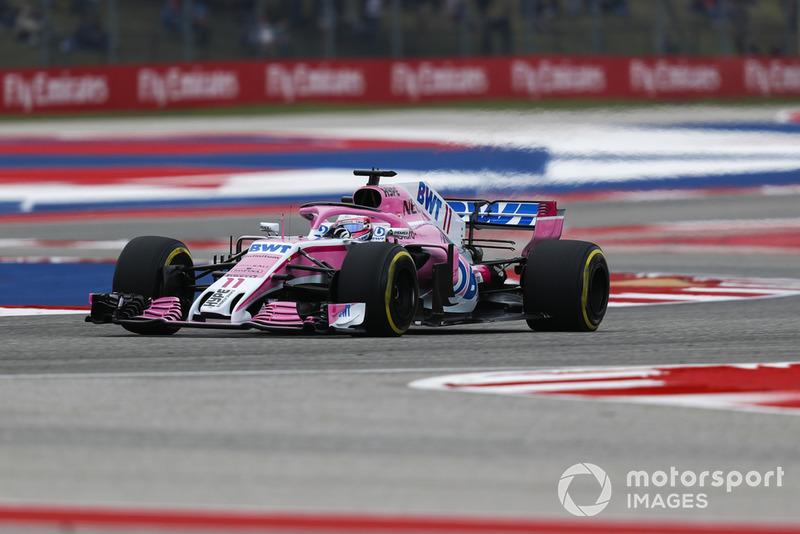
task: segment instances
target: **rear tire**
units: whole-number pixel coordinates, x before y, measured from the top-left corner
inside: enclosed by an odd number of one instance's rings
[[[416,267],[410,254],[401,246],[390,243],[365,243],[352,246],[344,261],[338,277],[337,301],[342,302],[364,302],[366,306],[366,315],[364,327],[369,336],[399,336],[407,331],[415,317],[418,298],[418,280]]]
[[[542,242],[536,245],[529,255],[522,277],[523,301],[526,313],[546,313],[551,317],[544,319],[527,319],[530,329],[541,331],[571,331],[584,332],[596,330],[601,322],[607,309],[610,287],[608,266],[602,250],[595,244],[581,241],[555,240]]]
[[[141,236],[133,239],[124,247],[117,261],[112,282],[112,291],[116,293],[131,293],[141,295],[147,299],[154,299],[167,296],[175,296],[181,299],[182,314],[184,320],[194,296],[194,276],[192,271],[165,276],[164,268],[168,266],[181,266],[189,268],[193,267],[193,261],[190,252],[184,243],[172,238],[156,236]],[[160,324],[156,325],[142,324],[122,324],[125,329],[135,333],[146,335],[169,335],[179,331],[179,326]]]

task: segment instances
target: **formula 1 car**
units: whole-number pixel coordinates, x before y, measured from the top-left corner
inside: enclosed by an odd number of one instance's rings
[[[445,199],[426,182],[380,185],[380,179],[397,175],[394,171],[356,170],[354,175],[367,177],[368,183],[340,202],[314,202],[303,205],[298,213],[311,222],[309,235],[286,237],[280,224],[260,223],[264,235],[239,237],[227,253],[215,258],[210,265],[195,265],[186,245],[175,239],[153,236],[134,237],[123,249],[116,264],[111,293],[92,293],[89,323],[116,323],[135,334],[170,335],[185,327],[315,333],[338,332],[385,336],[401,336],[413,325],[437,326],[525,319],[533,331],[595,331],[604,317],[609,297],[609,270],[603,252],[594,243],[560,240],[565,212],[552,201],[503,201]],[[532,236],[519,255],[498,259],[484,259],[485,249],[516,251],[513,240],[477,238],[479,229],[531,230]],[[511,269],[519,276],[518,284],[507,279]]]

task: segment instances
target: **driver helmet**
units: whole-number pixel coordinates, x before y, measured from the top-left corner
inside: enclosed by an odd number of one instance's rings
[[[349,239],[361,241],[366,241],[370,240],[372,233],[371,222],[368,217],[358,216],[341,216],[336,222],[332,224],[330,229],[326,235],[326,237],[342,239]]]

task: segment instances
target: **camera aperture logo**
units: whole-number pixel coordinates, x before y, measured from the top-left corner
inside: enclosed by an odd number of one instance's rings
[[[745,473],[740,471],[706,470],[701,471],[681,470],[672,466],[668,469],[653,471],[638,470],[628,471],[626,478],[627,495],[625,500],[628,509],[672,509],[707,508],[712,497],[709,493],[722,492],[729,494],[741,487],[756,488],[782,488],[785,472],[781,466],[764,472],[752,470]],[[583,462],[569,467],[562,475],[558,484],[558,497],[563,507],[570,513],[576,516],[594,516],[603,511],[611,501],[612,489],[610,478],[603,469],[594,464]],[[577,504],[570,494],[570,486],[576,477],[594,478],[599,488],[599,495],[594,503],[584,504]],[[583,484],[582,498],[586,498],[588,487],[593,493],[594,484]]]
[[[593,516],[601,512],[608,504],[611,498],[612,492],[612,488],[610,480],[604,470],[594,464],[588,463],[579,463],[568,468],[562,475],[558,485],[558,495],[561,503],[567,511],[576,516]],[[575,476],[592,475],[596,479],[600,486],[600,493],[594,504],[584,505],[579,505],[575,503],[569,493],[569,488]]]

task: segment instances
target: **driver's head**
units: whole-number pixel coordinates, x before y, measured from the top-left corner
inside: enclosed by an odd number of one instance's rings
[[[369,217],[357,216],[351,216],[343,215],[334,223],[331,226],[325,237],[343,239],[351,239],[361,241],[366,241],[370,240],[372,233],[371,223]]]

